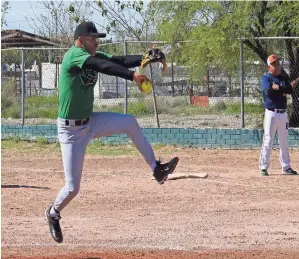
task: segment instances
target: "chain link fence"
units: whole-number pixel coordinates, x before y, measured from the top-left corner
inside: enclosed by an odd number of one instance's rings
[[[211,65],[206,71],[195,79],[190,77],[189,68],[172,58],[175,51],[173,44],[162,42],[134,42],[128,41],[101,45],[99,50],[115,55],[125,55],[142,54],[154,44],[166,54],[167,60],[167,68],[164,74],[162,64],[154,63],[142,70],[134,68],[137,72],[145,74],[153,81],[153,92],[149,94],[140,93],[134,82],[127,81],[117,77],[99,74],[99,79],[94,90],[94,111],[112,111],[122,113],[126,112],[135,115],[142,127],[183,128],[240,128],[242,124],[241,108],[242,94],[240,75],[240,71],[226,72],[217,67]],[[9,124],[55,124],[58,110],[58,81],[60,70],[60,66],[63,56],[67,49],[58,48],[46,49],[25,49],[1,49],[2,77],[2,107],[2,123]],[[261,60],[245,49],[243,61],[245,128],[262,128],[263,109],[260,88],[260,80],[262,75],[266,70],[266,66],[257,60]],[[298,106],[290,104],[290,109],[298,115]],[[282,55],[287,73],[291,72],[287,69],[288,59]],[[298,99],[298,91],[293,97]],[[22,103],[22,92],[25,96]],[[189,42],[184,42],[186,48]],[[22,62],[22,52],[24,57],[24,62]],[[22,84],[22,75],[24,79],[24,84]],[[287,50],[281,46],[281,50]],[[279,54],[287,53],[283,51]]]
[[[252,124],[259,128],[263,127],[264,106],[261,91],[261,84],[260,82],[262,77],[268,70],[266,63],[262,62],[260,57],[248,47],[244,47],[243,52],[243,67],[244,89],[244,97],[249,101],[245,101],[245,125]],[[280,37],[272,37],[268,38],[256,38],[264,49],[266,50],[265,56],[276,53],[280,57],[283,70],[282,74],[286,75],[291,82],[299,77],[299,60],[298,56],[299,50],[299,37],[284,38]],[[287,101],[288,103],[287,110],[290,122],[290,127],[299,128],[299,85],[295,86],[295,87],[292,95],[287,95]],[[253,101],[256,105],[247,105]],[[251,114],[256,114],[256,116],[251,116]]]

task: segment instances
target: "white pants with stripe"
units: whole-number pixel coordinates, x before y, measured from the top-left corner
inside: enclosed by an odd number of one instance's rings
[[[156,164],[156,159],[152,147],[145,137],[135,117],[125,114],[121,114],[110,112],[98,112],[92,114],[90,121],[85,125],[79,126],[65,125],[65,120],[59,118],[57,122],[58,128],[58,135],[61,148],[65,177],[65,185],[59,193],[54,203],[54,207],[57,211],[61,211],[79,192],[83,165],[86,150],[88,143],[93,139],[118,134],[127,134],[130,138],[147,163],[153,170]]]
[[[290,166],[290,160],[288,148],[288,125],[289,125],[287,112],[283,113],[279,113],[265,109],[264,126],[264,135],[263,142],[261,150],[260,159],[260,169],[268,169],[270,165],[270,157],[272,149],[274,139],[276,132],[277,132],[280,149],[280,163],[283,171],[286,171]]]

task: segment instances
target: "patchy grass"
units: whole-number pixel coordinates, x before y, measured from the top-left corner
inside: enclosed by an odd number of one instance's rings
[[[223,101],[220,101],[215,104],[208,107],[201,107],[190,104],[187,98],[181,97],[171,97],[157,97],[156,101],[157,103],[157,110],[159,114],[163,114],[181,116],[197,115],[220,114],[218,113],[231,115],[240,114],[240,103],[227,103]],[[58,95],[54,95],[49,97],[37,96],[26,97],[25,102],[25,118],[39,118],[56,119],[58,112]],[[128,103],[128,113],[140,118],[151,115],[154,116],[154,107],[152,99],[140,98]],[[5,96],[1,99],[5,108],[2,108],[2,117],[5,118],[11,117],[12,118],[20,118],[20,104],[16,101],[16,97],[12,99],[13,93],[10,97],[10,92],[4,92]],[[111,105],[104,100],[94,104],[94,111],[100,112],[103,111],[107,111],[120,113],[124,112],[124,103],[113,103],[114,100],[111,100]],[[263,112],[262,105],[245,103],[245,113],[254,115]]]
[[[245,103],[244,108],[245,114],[259,114],[263,113],[264,109],[262,104],[251,104]],[[241,112],[241,107],[240,103],[233,103],[229,105],[228,104],[225,110],[225,112],[229,113],[230,114],[240,114]]]
[[[42,155],[60,152],[60,147],[58,143],[48,143],[41,139],[38,139],[38,141],[24,140],[23,140],[11,138],[9,139],[5,139],[1,141],[2,156],[7,151],[17,151],[19,155],[20,154],[33,153]]]
[[[42,155],[54,153],[61,153],[60,147],[59,143],[50,143],[43,138],[40,138],[35,141],[26,140],[22,140],[15,138],[8,139],[2,140],[1,146],[3,154],[6,151],[17,151],[22,154],[33,153]],[[105,144],[99,141],[94,142],[89,144],[87,148],[86,154],[107,156],[134,155],[139,155],[138,151],[134,145],[117,145]],[[169,154],[173,153],[176,148],[173,146],[164,145],[160,144],[154,144],[153,147],[154,151],[164,154]]]

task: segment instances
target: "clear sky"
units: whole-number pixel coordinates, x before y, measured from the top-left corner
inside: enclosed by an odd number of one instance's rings
[[[8,12],[9,13],[5,14],[5,18],[7,25],[5,25],[1,28],[2,30],[13,29],[18,29],[33,33],[34,33],[34,25],[27,22],[26,17],[30,20],[32,18],[36,20],[35,15],[39,16],[41,14],[45,15],[49,14],[48,10],[44,8],[42,4],[35,0],[9,0],[9,7]],[[94,17],[97,21],[99,19],[98,14],[94,14],[94,15],[98,15]],[[144,0],[145,7],[146,5],[148,1],[149,0]],[[70,3],[70,1],[65,1],[65,3]],[[115,0],[110,0],[113,1]]]
[[[37,1],[20,1],[10,0],[9,3],[9,7],[8,12],[5,16],[5,21],[6,19],[7,27],[5,24],[2,28],[2,30],[11,29],[18,29],[34,33],[34,29],[30,26],[26,20],[26,17],[30,19],[35,17],[33,13],[32,8],[34,8],[34,11],[36,15],[42,14],[42,13],[46,14],[46,10],[43,10]]]

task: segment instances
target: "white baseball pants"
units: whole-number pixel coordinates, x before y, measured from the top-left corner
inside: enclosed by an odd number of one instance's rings
[[[288,148],[288,125],[289,125],[287,112],[283,113],[278,113],[265,109],[264,126],[264,135],[263,142],[261,150],[260,159],[260,169],[268,169],[270,165],[270,157],[272,149],[273,143],[274,138],[276,133],[277,132],[280,149],[280,163],[283,171],[286,171],[290,166],[290,160]]]
[[[87,146],[91,139],[108,136],[115,134],[121,134],[126,133],[130,138],[136,147],[142,155],[149,166],[153,169],[156,164],[156,159],[152,147],[145,137],[135,117],[125,114],[121,114],[109,112],[100,112],[96,113],[93,113],[88,124],[80,126],[65,126],[65,120],[58,118],[57,122],[58,128],[58,135],[62,153],[63,163],[65,175],[65,185],[59,193],[54,204],[55,211],[60,211],[77,195],[79,191],[84,159]]]

